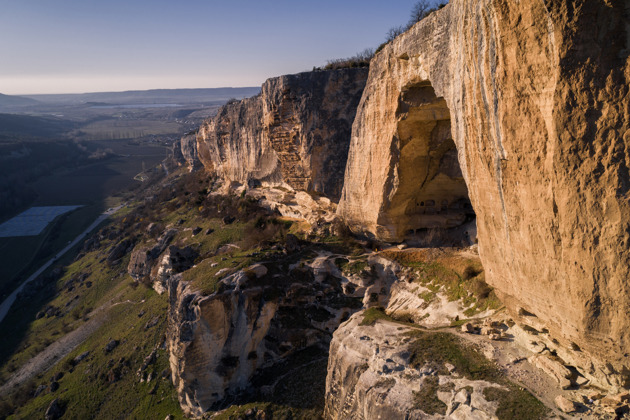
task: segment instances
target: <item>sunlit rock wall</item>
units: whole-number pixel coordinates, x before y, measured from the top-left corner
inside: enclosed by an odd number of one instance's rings
[[[527,315],[522,318],[549,329],[554,337],[568,344],[575,343],[584,353],[581,362],[596,376],[622,384],[628,379],[630,327],[630,284],[627,279],[630,263],[630,168],[629,25],[630,6],[622,1],[498,0],[452,0],[448,6],[423,20],[383,49],[371,63],[369,78],[354,123],[344,187],[338,211],[352,229],[388,240],[401,240],[407,232],[427,223],[415,205],[419,199],[431,199],[438,208],[444,200],[447,206],[463,197],[464,189],[447,157],[443,171],[430,172],[435,165],[441,166],[439,139],[435,149],[427,148],[428,138],[442,139],[440,123],[450,116],[450,131],[472,206],[477,217],[479,249],[488,282],[495,287],[511,311]],[[400,112],[409,92],[420,87],[433,90],[436,99],[424,100],[424,108]],[[441,188],[427,189],[427,173],[437,173],[432,179]],[[425,132],[410,136],[410,129]],[[428,114],[416,118],[414,112]]]

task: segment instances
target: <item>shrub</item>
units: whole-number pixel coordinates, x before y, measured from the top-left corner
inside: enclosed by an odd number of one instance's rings
[[[333,70],[345,68],[349,68],[368,67],[371,60],[374,55],[374,49],[368,48],[364,50],[351,57],[347,58],[329,60],[323,70]]]

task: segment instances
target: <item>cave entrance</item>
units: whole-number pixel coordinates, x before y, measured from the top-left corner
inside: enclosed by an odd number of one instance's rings
[[[399,146],[398,186],[386,212],[386,221],[394,222],[395,236],[418,246],[439,246],[470,245],[476,242],[476,228],[475,215],[470,201],[466,184],[459,164],[456,146],[451,134],[451,124],[450,113],[444,98],[437,97],[429,81],[425,81],[411,85],[403,89],[400,95],[396,115],[398,121],[396,134]]]

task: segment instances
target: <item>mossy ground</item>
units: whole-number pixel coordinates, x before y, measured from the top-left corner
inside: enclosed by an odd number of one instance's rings
[[[373,307],[365,310],[363,314],[363,319],[359,325],[364,326],[371,326],[375,324],[379,320],[394,321],[393,318],[386,314],[382,307]]]
[[[499,405],[496,414],[499,419],[504,420],[517,418],[531,420],[545,418],[548,412],[547,408],[529,392],[510,382],[494,363],[489,360],[470,344],[465,343],[459,338],[452,334],[444,332],[425,332],[415,331],[410,334],[414,339],[408,348],[411,353],[410,363],[411,367],[419,368],[429,364],[435,367],[439,374],[448,374],[444,363],[449,363],[455,366],[455,372],[469,379],[486,381],[504,386],[508,390],[502,390],[498,388],[487,388],[484,392],[485,398],[490,401],[497,401]],[[441,410],[435,402],[437,389],[437,384],[428,383],[431,392],[425,390],[415,395],[418,408],[422,409],[426,406],[430,411]]]
[[[438,378],[434,376],[427,376],[422,382],[420,390],[418,392],[414,392],[414,402],[416,407],[428,414],[438,414],[445,415],[446,413],[447,405],[440,400],[437,396],[437,393],[439,389]]]
[[[492,289],[485,281],[485,274],[479,258],[460,255],[457,251],[449,250],[438,253],[425,250],[409,251],[398,251],[388,250],[381,253],[386,257],[412,270],[416,281],[430,290],[422,293],[420,297],[428,303],[432,301],[438,291],[445,294],[449,301],[461,300],[463,305],[467,308],[464,314],[469,317],[489,309],[499,309],[502,305]]]

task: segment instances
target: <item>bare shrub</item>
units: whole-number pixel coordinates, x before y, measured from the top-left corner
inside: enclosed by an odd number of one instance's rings
[[[368,67],[371,60],[374,55],[374,49],[368,48],[364,50],[351,57],[338,59],[329,60],[323,70],[334,70],[338,69],[347,68]]]

